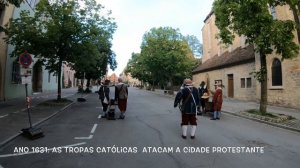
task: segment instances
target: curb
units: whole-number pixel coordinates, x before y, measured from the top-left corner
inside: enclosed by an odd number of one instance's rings
[[[243,118],[258,122],[262,123],[276,127],[277,127],[288,130],[300,133],[300,129],[295,128],[280,124],[269,122],[262,120],[261,120],[254,118],[249,117],[237,114],[238,113],[234,113],[227,111],[222,110],[222,112],[226,113],[227,114]],[[157,94],[160,95],[171,98],[175,98],[175,96],[173,95],[163,94],[153,91],[151,91],[145,90],[151,93]]]
[[[277,124],[275,123],[269,122],[262,120],[260,120],[258,119],[245,116],[230,112],[226,111],[221,111],[223,112],[230,115],[239,117],[254,121],[262,123],[273,126],[285,129],[296,132],[300,133],[300,129],[295,128],[287,126],[281,124]]]
[[[49,116],[33,124],[32,123],[32,127],[33,127],[37,126],[50,119],[59,113],[65,110],[71,106],[72,105],[76,103],[77,103],[76,100],[66,106],[63,107],[55,112]],[[18,136],[22,135],[22,133],[20,130],[19,132],[12,136],[0,143],[0,148],[4,147],[7,144],[11,141],[18,137]],[[86,98],[88,96],[87,94]]]

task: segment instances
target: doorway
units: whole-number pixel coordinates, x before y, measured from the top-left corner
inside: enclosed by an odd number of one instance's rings
[[[32,88],[33,92],[42,92],[43,75],[42,64],[42,62],[41,61],[37,61],[34,65],[33,67],[32,82]]]
[[[233,98],[234,96],[234,78],[233,74],[228,74],[228,97],[229,97]]]

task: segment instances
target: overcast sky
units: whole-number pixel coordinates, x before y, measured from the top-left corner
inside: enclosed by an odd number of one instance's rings
[[[113,36],[113,46],[112,50],[116,53],[118,66],[117,68],[113,73],[110,69],[109,74],[116,73],[117,76],[123,71],[126,66],[128,61],[131,57],[131,52],[140,53],[140,47],[142,40],[143,34],[154,27],[167,27],[178,28],[183,35],[195,35],[200,41],[202,44],[202,34],[201,30],[204,24],[203,22],[205,18],[209,13],[211,11],[213,0],[97,0],[97,2],[105,6],[105,9],[112,11],[112,17],[114,17],[118,27]]]

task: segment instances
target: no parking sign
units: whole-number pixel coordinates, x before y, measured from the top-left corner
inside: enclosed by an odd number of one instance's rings
[[[31,65],[32,61],[32,57],[31,56],[28,52],[26,52],[22,53],[19,57],[19,61],[21,65],[25,68],[27,68]]]

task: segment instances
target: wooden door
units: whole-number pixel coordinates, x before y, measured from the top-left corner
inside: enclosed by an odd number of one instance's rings
[[[234,96],[234,81],[233,74],[229,74],[228,77],[228,97],[229,97],[233,98]]]

